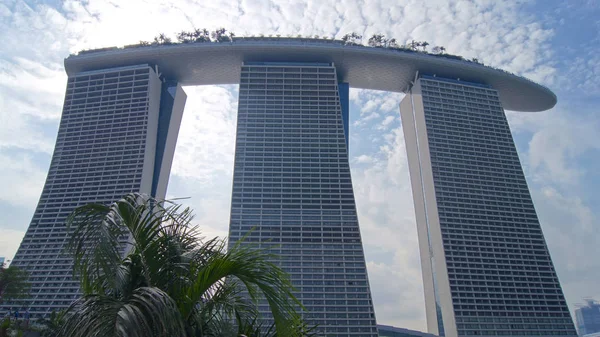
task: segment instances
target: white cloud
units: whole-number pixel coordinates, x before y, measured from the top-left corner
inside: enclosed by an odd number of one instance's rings
[[[597,272],[600,268],[600,259],[596,258],[600,252],[596,243],[600,242],[600,233],[597,228],[600,219],[597,215],[597,209],[591,209],[579,195],[576,190],[563,193],[550,186],[545,186],[538,190],[533,189],[533,195],[543,229],[553,261],[558,273],[568,302],[573,303],[585,297],[600,297],[600,290],[597,286]]]
[[[600,56],[597,50],[591,50],[586,56],[578,56],[568,59],[568,70],[560,79],[559,83],[571,91],[577,91],[586,94],[586,95],[598,97],[600,94]]]
[[[42,191],[43,184],[45,180],[47,172],[47,167],[40,167],[34,163],[30,154],[9,155],[5,153],[0,152],[0,162],[4,163],[0,167],[0,185],[4,187],[0,191],[0,201],[14,205],[26,207],[27,210],[33,211],[33,207],[37,204]]]
[[[559,106],[551,110],[537,113],[508,113],[508,118],[513,132],[521,133],[525,132],[531,135],[526,153],[521,153],[521,159],[534,181],[547,184],[551,183],[568,186],[579,183],[586,170],[576,159],[584,155],[594,156],[600,149],[600,144],[597,140],[600,129],[600,124],[596,116],[597,111],[578,111],[574,113],[570,112],[560,103]]]
[[[362,235],[368,266],[369,275],[376,311],[378,323],[400,326],[425,331],[424,314],[424,299],[412,195],[410,188],[404,138],[401,128],[390,130],[383,138],[385,143],[375,154],[382,159],[366,167],[352,165],[352,176]]]
[[[368,164],[373,163],[375,159],[371,156],[367,155],[364,155],[364,154],[354,158],[354,160],[356,163],[363,164]]]
[[[44,127],[57,128],[66,82],[66,77],[56,64],[51,68],[24,58],[16,57],[11,61],[0,59],[0,89],[3,93],[0,97],[0,148],[13,147],[50,153],[53,148],[55,136],[41,130]]]
[[[381,130],[384,130],[389,128],[391,123],[395,121],[398,118],[394,116],[386,116],[384,119],[377,128]]]
[[[0,257],[5,257],[7,261],[12,259],[18,248],[25,233],[24,231],[13,230],[11,229],[3,228],[4,226],[0,225]]]
[[[393,116],[397,116],[399,112],[399,103],[404,94],[396,93],[391,93],[378,91],[357,89],[352,89],[350,92],[350,101],[360,107],[360,116],[353,124],[353,126],[362,127],[366,125],[371,121],[377,119],[382,116],[386,116],[382,122],[381,126],[384,128],[393,121]]]
[[[233,168],[233,161],[235,146],[235,130],[237,111],[237,96],[231,91],[232,87],[218,86],[202,86],[198,87],[185,87],[188,97],[177,143],[172,171],[173,175],[184,177],[193,177],[203,184],[221,174],[231,175]]]

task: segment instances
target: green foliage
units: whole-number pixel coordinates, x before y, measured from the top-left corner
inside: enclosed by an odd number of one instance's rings
[[[368,45],[371,47],[385,47],[386,43],[387,39],[386,41],[385,35],[381,34],[374,34],[368,41]]]
[[[152,43],[154,45],[165,45],[172,44],[172,42],[171,38],[168,37],[164,34],[162,33],[157,36],[154,39]]]
[[[0,303],[10,300],[17,300],[25,297],[29,294],[30,285],[28,281],[28,273],[25,271],[20,269],[15,266],[9,266],[7,269],[3,264],[0,268]]]
[[[226,42],[232,42],[235,35],[224,28],[221,28],[211,32],[205,29],[197,29],[191,32],[181,31],[177,36],[177,43]],[[367,42],[367,46],[378,48],[385,48],[405,52],[415,52],[429,54],[427,49],[430,43],[426,41],[419,41],[413,40],[404,45],[399,45],[395,38],[388,39],[382,34],[373,34]],[[447,54],[446,49],[442,46],[434,46],[431,51],[433,56],[441,57],[475,63],[483,65],[484,64],[475,58],[469,60],[457,55]],[[357,46],[362,46],[362,35],[353,32],[342,36],[341,40],[332,40],[340,42],[344,45]],[[172,44],[171,39],[162,34],[156,37],[152,43],[143,41],[135,45],[125,46],[129,48],[152,45],[157,45]],[[270,38],[281,38],[280,34],[274,35],[269,35]],[[320,35],[308,36],[308,38],[320,39]],[[265,37],[264,33],[259,35],[259,37]],[[303,38],[300,34],[296,38]],[[327,36],[322,38],[327,40]]]
[[[0,325],[0,337],[9,337],[7,336],[14,337],[12,336],[17,337],[24,336],[24,332],[22,328],[23,322],[24,321],[11,321],[11,320],[7,318],[5,319],[4,319]]]
[[[9,318],[5,318],[0,325],[0,337],[4,337],[6,336],[11,325],[10,320]]]
[[[167,201],[161,201],[139,194],[131,194],[110,205],[91,204],[76,209],[67,220],[74,233],[68,247],[74,258],[74,273],[80,279],[83,296],[67,309],[61,335],[71,336],[228,336],[227,331],[240,331],[258,321],[257,303],[259,299],[266,299],[275,320],[274,330],[278,336],[307,336],[306,328],[295,309],[302,306],[293,295],[289,277],[272,262],[273,254],[253,246],[237,244],[227,251],[224,240],[214,239],[203,242],[199,237],[198,228],[191,224],[193,217],[191,210]],[[124,248],[127,252],[123,258],[120,253]],[[250,299],[241,294],[245,290]]]
[[[361,45],[362,37],[363,36],[359,34],[352,32],[354,33],[347,34],[342,37],[341,40],[344,44],[349,45]]]
[[[234,35],[233,33],[228,33],[226,29],[224,28],[219,28],[211,33],[211,35],[212,41],[217,42],[231,42]]]
[[[57,312],[53,311],[48,318],[41,319],[37,321],[37,325],[41,326],[41,337],[60,337],[59,333],[61,328],[65,323],[65,311]]]

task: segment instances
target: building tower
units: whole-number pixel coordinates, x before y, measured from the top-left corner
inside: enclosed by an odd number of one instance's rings
[[[230,229],[230,245],[249,233],[244,244],[257,244],[262,247],[275,245],[274,252],[281,256],[281,267],[289,273],[299,299],[308,310],[303,314],[309,323],[318,324],[323,336],[378,336],[358,222],[348,160],[348,84],[337,82],[336,68],[330,63],[283,63],[255,62],[242,65],[239,95],[238,119]],[[260,306],[260,312],[269,318],[267,307]]]
[[[586,305],[578,307],[575,311],[576,320],[577,326],[578,331],[581,336],[600,332],[600,304],[592,299],[586,299]]]
[[[4,307],[29,308],[33,318],[66,308],[79,294],[79,282],[72,279],[72,260],[63,253],[70,234],[64,221],[75,208],[93,202],[110,204],[130,192],[148,193],[159,198],[164,198],[186,96],[181,87],[174,83],[162,82],[154,69],[146,65],[141,65],[78,73],[69,77],[61,120],[54,152],[46,182],[30,225],[11,264],[29,272],[31,287],[30,298],[18,303],[6,303]]]
[[[416,215],[425,293],[427,319],[429,332],[442,336],[577,336],[552,262],[549,254],[497,91],[486,85],[424,75],[417,79],[401,103],[400,108],[407,149]]]

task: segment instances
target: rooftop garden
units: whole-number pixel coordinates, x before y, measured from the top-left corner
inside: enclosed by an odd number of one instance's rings
[[[434,46],[430,48],[431,44],[426,41],[417,41],[413,40],[405,44],[401,44],[394,38],[388,38],[383,34],[375,34],[367,39],[361,35],[356,33],[351,33],[345,34],[340,40],[319,35],[309,36],[298,35],[294,36],[290,35],[283,36],[279,34],[273,35],[266,35],[237,37],[233,32],[229,32],[225,28],[221,28],[213,31],[205,29],[196,29],[192,31],[183,31],[179,33],[173,38],[161,33],[155,37],[153,41],[141,41],[136,44],[126,45],[121,49],[137,48],[166,45],[188,44],[195,43],[230,43],[239,41],[290,40],[301,40],[309,42],[331,43],[335,44],[351,46],[364,46],[394,50],[412,53],[418,53],[475,63],[483,65],[477,58],[467,59],[461,56],[447,53],[445,47],[441,46]],[[80,51],[78,55],[104,51],[115,50],[122,48],[115,47],[103,48]]]
[[[284,36],[277,34],[238,37],[233,33],[224,28],[220,28],[213,31],[205,29],[196,29],[192,31],[183,31],[176,34],[175,39],[162,33],[157,36],[151,41],[141,41],[136,44],[127,45],[121,48],[117,47],[112,47],[79,51],[78,55],[106,51],[136,48],[143,48],[167,45],[174,45],[204,43],[232,43],[250,41],[290,41],[312,43],[328,43],[346,46],[358,46],[385,49],[408,53],[417,53],[484,66],[485,64],[476,58],[469,59],[462,56],[448,53],[444,46],[432,46],[429,42],[412,40],[402,44],[396,38],[389,38],[382,34],[375,34],[368,38],[354,32],[346,34],[339,39],[316,35],[310,36],[298,35],[294,36],[290,34]],[[499,68],[488,66],[487,67],[524,79],[529,82],[534,82],[522,76]]]

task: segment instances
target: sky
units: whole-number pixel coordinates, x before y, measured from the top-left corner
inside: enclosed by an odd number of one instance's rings
[[[67,79],[63,65],[64,58],[78,50],[131,44],[164,33],[173,36],[181,30],[227,28],[238,35],[281,34],[336,37],[352,32],[368,36],[380,32],[403,43],[414,39],[445,47],[449,53],[462,55],[530,78],[551,88],[558,95],[558,104],[551,110],[535,113],[506,112],[540,221],[570,308],[587,296],[600,299],[600,230],[600,140],[600,0],[454,0],[238,0],[170,0],[48,0],[1,0],[0,5],[0,226],[0,256],[13,257],[37,205],[46,176],[55,143]],[[404,141],[398,107],[403,94],[351,89],[350,124],[350,164],[370,282],[378,323],[420,330],[426,330],[424,302],[415,220]],[[238,94],[236,86],[185,87],[188,97],[168,188],[168,197],[190,197],[184,201],[195,210],[196,220],[206,236],[226,236],[228,227]]]

